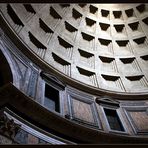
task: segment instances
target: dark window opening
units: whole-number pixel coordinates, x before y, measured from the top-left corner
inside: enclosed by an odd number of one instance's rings
[[[45,97],[44,104],[48,109],[53,110],[57,112],[60,112],[60,108],[59,97],[59,91],[55,89],[54,88],[49,86],[49,85],[46,84],[45,87]]]
[[[120,120],[117,114],[116,110],[108,109],[104,108],[105,113],[109,124],[111,129],[113,130],[124,131],[124,129]]]

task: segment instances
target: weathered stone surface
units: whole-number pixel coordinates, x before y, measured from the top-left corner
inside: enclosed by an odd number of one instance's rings
[[[28,133],[26,131],[22,130],[20,130],[15,137],[14,140],[21,144],[27,144],[28,142]]]
[[[4,136],[0,135],[0,144],[12,144],[12,140],[11,140],[8,138]]]

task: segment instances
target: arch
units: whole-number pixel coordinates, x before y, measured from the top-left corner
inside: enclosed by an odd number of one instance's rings
[[[1,85],[5,85],[7,83],[11,82],[18,88],[20,87],[19,80],[19,75],[17,74],[17,70],[14,62],[13,61],[13,60],[8,50],[4,44],[2,40],[0,40],[0,65],[1,63],[0,68],[0,77]]]
[[[0,65],[1,63],[0,70],[0,87],[10,82],[13,82],[13,78],[12,74],[11,69],[4,55],[0,49]]]

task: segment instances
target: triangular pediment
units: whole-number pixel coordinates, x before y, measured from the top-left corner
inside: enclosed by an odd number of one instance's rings
[[[57,85],[60,89],[65,89],[65,84],[63,83],[56,77],[52,74],[44,72],[41,72],[40,74],[43,79],[45,79],[51,84]]]
[[[96,102],[100,104],[109,104],[115,106],[119,106],[120,102],[111,98],[110,98],[106,96],[104,97],[102,97],[96,98]]]

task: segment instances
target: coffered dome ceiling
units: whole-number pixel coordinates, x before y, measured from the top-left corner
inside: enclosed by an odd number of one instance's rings
[[[51,66],[63,74],[76,81],[95,88],[119,92],[148,92],[148,17],[148,4],[0,4],[1,12],[9,24],[15,32],[26,45],[30,51]]]

